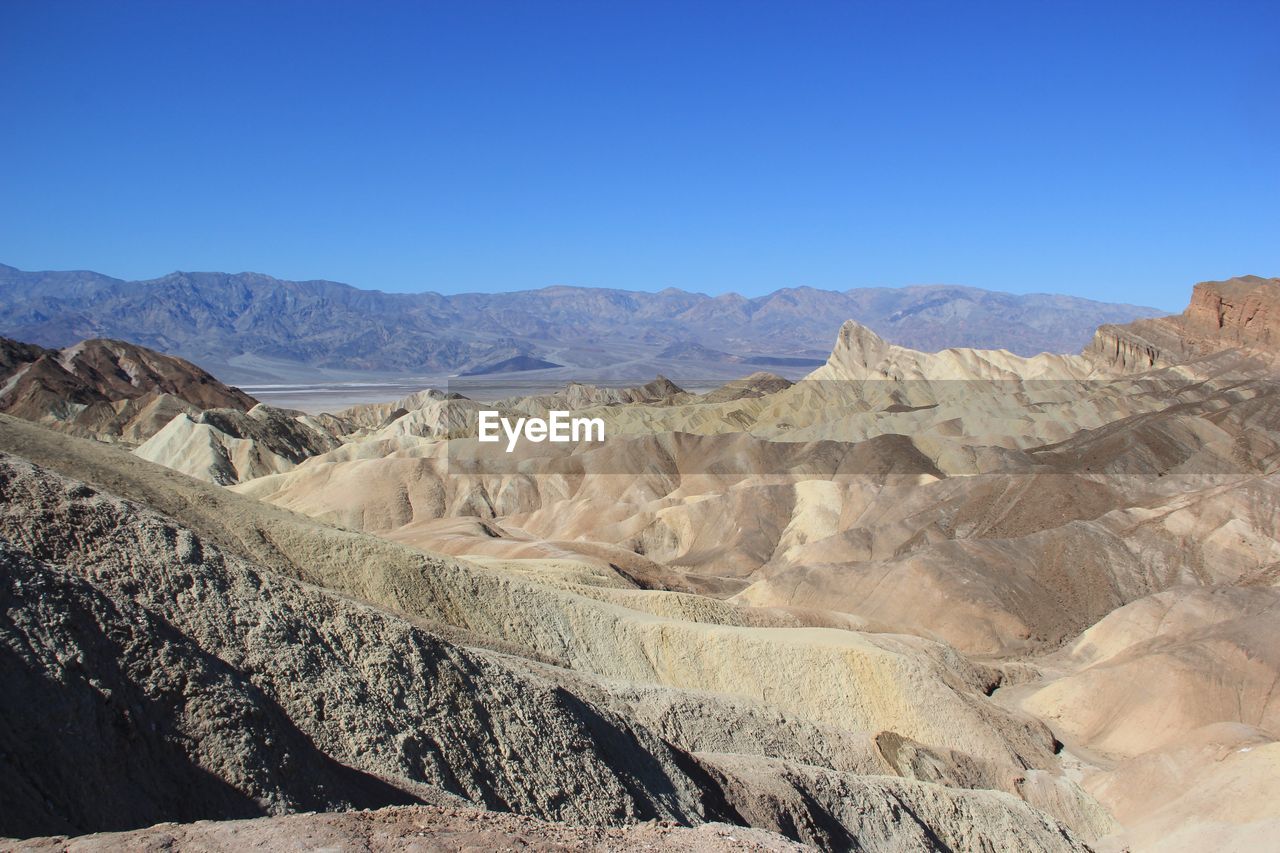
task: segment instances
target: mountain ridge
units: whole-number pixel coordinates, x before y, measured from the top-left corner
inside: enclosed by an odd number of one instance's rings
[[[491,294],[389,293],[326,280],[288,281],[257,273],[176,272],[151,280],[128,281],[89,271],[24,271],[0,264],[0,334],[48,346],[63,346],[90,337],[122,338],[202,363],[229,381],[242,383],[318,371],[395,374],[449,374],[477,369],[522,356],[578,368],[646,363],[672,345],[693,344],[715,352],[702,360],[682,361],[691,375],[713,375],[725,359],[748,357],[825,357],[842,320],[853,317],[894,343],[928,351],[960,346],[1007,349],[1027,356],[1043,351],[1080,351],[1098,326],[1159,315],[1156,309],[1043,294],[1018,295],[949,285],[823,290],[806,286],[783,288],[752,299],[735,293],[713,296],[671,288],[652,292],[556,285],[540,289]]]

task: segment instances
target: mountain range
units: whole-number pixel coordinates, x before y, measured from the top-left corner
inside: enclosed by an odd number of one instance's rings
[[[226,381],[241,383],[326,379],[341,375],[470,375],[560,366],[633,378],[662,371],[690,376],[740,376],[742,363],[800,375],[822,363],[843,320],[855,319],[893,343],[929,351],[953,347],[1003,348],[1024,356],[1042,352],[1079,352],[1100,325],[1158,316],[1156,309],[1056,295],[1017,295],[956,286],[851,289],[842,292],[788,287],[753,299],[734,293],[711,296],[670,288],[653,293],[563,286],[498,294],[384,293],[327,281],[286,281],[255,273],[175,273],[146,281],[127,281],[88,271],[27,272],[0,264],[0,335],[49,347],[64,347],[82,339],[115,338],[194,360]]]

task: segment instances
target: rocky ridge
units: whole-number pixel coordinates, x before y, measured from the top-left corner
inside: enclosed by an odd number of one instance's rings
[[[246,412],[258,402],[237,388],[226,386],[192,363],[118,340],[86,340],[59,351],[0,338],[0,411],[78,434],[132,444],[142,443],[176,416],[214,407]]]
[[[211,409],[191,414],[181,413],[133,451],[142,458],[153,460],[192,476],[222,485],[227,485],[289,470],[306,459],[341,446],[341,436],[350,427],[343,422],[329,423],[311,416],[259,404],[246,413],[232,409]]]
[[[1195,286],[1190,303],[1181,315],[1138,320],[1124,325],[1101,325],[1085,355],[1113,369],[1129,372],[1138,372],[1199,359],[1229,350],[1237,350],[1273,362],[1280,351],[1280,279],[1246,276],[1222,281],[1201,282]]]

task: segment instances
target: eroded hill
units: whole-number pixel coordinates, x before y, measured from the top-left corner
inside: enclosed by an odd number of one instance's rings
[[[68,835],[154,823],[380,807],[377,817],[255,823],[244,832],[331,838],[371,831],[389,847],[413,814],[442,839],[437,810],[474,808],[523,814],[530,838],[624,845],[621,827],[652,819],[693,826],[744,825],[826,849],[1251,849],[1277,831],[1280,638],[1274,631],[1280,563],[1280,398],[1265,310],[1280,282],[1200,289],[1183,319],[1099,332],[1099,342],[1166,329],[1181,342],[1144,361],[1099,344],[1079,356],[1020,356],[1000,350],[909,351],[852,322],[843,326],[827,364],[797,383],[762,374],[701,394],[664,380],[621,389],[584,386],[485,403],[435,391],[313,419],[272,409],[182,411],[135,452],[0,416],[0,563],[5,581],[5,709],[6,799],[23,803],[0,833]],[[586,445],[524,444],[510,455],[475,442],[476,412],[483,406],[522,416],[563,408],[606,421],[608,440]],[[57,721],[91,746],[80,755],[41,751]],[[115,774],[129,781],[95,803],[89,796]],[[172,829],[195,844],[223,829]],[[718,845],[706,830],[673,843]]]

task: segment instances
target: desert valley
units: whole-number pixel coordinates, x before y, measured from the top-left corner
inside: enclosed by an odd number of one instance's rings
[[[0,188],[0,853],[356,853],[842,851],[862,853],[1271,853],[1280,849],[1280,70],[1280,5],[1272,0],[1173,3],[695,2],[238,0],[9,0],[0,3]]]
[[[8,338],[0,340],[0,833],[3,849],[504,849],[1188,850],[1268,848],[1280,835],[1280,278],[1247,277],[1198,284],[1177,316],[1124,306],[1055,302],[1066,326],[1096,325],[1092,338],[1014,323],[1001,349],[1000,311],[972,292],[899,294],[876,316],[883,336],[859,321],[872,296],[804,293],[756,303],[555,293],[524,297],[510,317],[462,301],[378,307],[435,348],[415,361],[412,347],[370,346],[367,328],[339,340],[315,322],[274,350],[270,300],[355,311],[376,298],[268,279],[163,279],[164,287],[207,288],[157,305],[210,305],[207,314],[145,312],[145,291],[89,274],[22,274],[4,267]],[[292,358],[346,376],[377,356],[399,376],[436,371],[443,381],[399,399],[304,411],[270,404],[234,386]],[[475,440],[478,411],[533,417],[564,410],[605,423],[605,441],[492,448]],[[86,298],[120,306],[109,338],[62,339],[91,315],[66,313]],[[614,371],[598,351],[630,316],[641,331]],[[463,373],[494,374],[517,375],[500,398],[468,394]],[[257,289],[223,318],[229,287]],[[594,369],[603,382],[571,381],[570,369]]]

